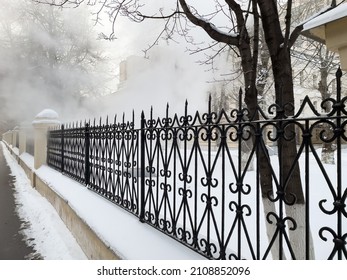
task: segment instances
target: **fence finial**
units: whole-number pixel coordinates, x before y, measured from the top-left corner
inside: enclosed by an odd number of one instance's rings
[[[340,102],[341,100],[341,83],[342,71],[339,65],[337,72],[336,70],[336,96],[337,102]]]
[[[186,98],[185,105],[185,116],[189,115],[188,114],[188,101]]]
[[[210,92],[208,100],[208,113],[209,115],[212,111],[212,97]]]
[[[242,108],[242,103],[243,93],[242,89],[240,86],[239,93],[239,108],[240,112]]]

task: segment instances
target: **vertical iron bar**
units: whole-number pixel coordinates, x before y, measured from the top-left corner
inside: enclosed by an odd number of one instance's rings
[[[199,140],[199,134],[198,136],[199,130],[200,129],[196,128],[194,133],[195,135],[194,143],[195,147],[194,146],[195,151],[194,160],[195,164],[194,183],[194,218],[193,239],[194,243],[193,244],[194,248],[198,249],[199,248],[198,243],[198,223],[197,219],[198,215],[198,158]]]
[[[177,237],[177,217],[176,215],[177,211],[176,207],[177,197],[177,160],[178,140],[178,133],[179,129],[172,126],[173,132],[173,181],[173,216],[174,218],[172,228],[174,237]],[[177,116],[177,114],[175,114],[173,119],[175,120]]]
[[[263,137],[261,125],[260,123],[257,123],[256,127],[257,134],[255,138],[256,152],[257,157],[256,166],[256,243],[257,251],[256,256],[257,260],[260,260],[260,244],[261,240],[260,233],[260,192],[261,194],[260,187],[261,189],[260,182],[260,169],[259,171],[260,166],[259,162],[260,160],[259,156],[263,141]]]
[[[305,120],[305,128],[304,135],[303,139],[305,147],[305,201],[305,242],[306,242],[305,246],[306,250],[306,260],[310,260],[310,186],[310,181],[309,174],[310,170],[309,165],[309,151],[310,141],[312,141],[312,136],[309,131],[310,131],[310,127],[309,120]]]
[[[212,121],[212,109],[211,96],[210,96],[208,112],[207,132],[208,148],[208,152],[207,177],[207,185],[208,191],[206,204],[207,208],[207,244],[208,248],[207,253],[208,251],[208,257],[212,257],[211,250],[210,242],[211,236],[211,210],[210,206],[211,198],[211,179],[212,175],[211,168],[211,147],[212,129],[212,125],[211,127]]]
[[[341,104],[341,80],[342,72],[340,68],[339,68],[336,74],[337,86],[337,95],[336,99],[337,103],[337,110],[336,131],[337,137],[336,141],[337,149],[337,192],[336,205],[338,205],[337,210],[337,233],[338,239],[342,239],[342,212],[343,208],[339,206],[343,203],[342,200],[342,178],[341,171],[342,164],[341,151],[342,153],[341,146],[341,132],[343,131],[341,127],[341,111],[343,107],[343,104]],[[338,260],[342,260],[343,255],[342,254],[343,252],[341,247],[338,247]]]
[[[135,113],[133,109],[132,114],[132,123],[130,127],[130,131],[131,143],[131,150],[130,154],[131,160],[131,169],[132,167],[131,176],[131,183],[130,181],[131,187],[130,195],[131,203],[131,212],[134,213],[134,209],[135,211],[137,205],[136,200],[137,195],[135,189],[135,185],[134,187],[135,181],[133,180],[134,176],[134,172],[135,168],[139,165],[135,164],[138,163],[135,158],[136,154],[136,147],[135,143],[136,139],[135,120]]]
[[[141,136],[140,143],[141,143],[140,160],[141,164],[140,169],[141,182],[140,195],[140,214],[139,218],[142,223],[146,222],[145,221],[145,170],[145,125],[146,121],[145,118],[144,111],[142,111],[141,118]]]
[[[279,189],[277,190],[277,194],[279,197],[279,215],[277,223],[277,230],[279,230],[279,260],[283,260],[284,253],[283,246],[283,238],[285,227],[283,223],[284,215],[284,201],[285,197],[284,182],[285,182],[283,166],[283,155],[284,157],[283,148],[283,144],[285,140],[285,132],[283,128],[284,108],[283,100],[282,95],[283,93],[281,85],[280,87],[279,101],[278,99],[280,109],[277,113],[277,117],[279,120],[277,123],[279,131],[278,130],[279,135],[277,143],[278,147],[279,169]]]
[[[138,176],[138,174],[140,171],[139,165],[141,164],[140,161],[140,153],[139,148],[140,144],[139,142],[140,132],[137,128],[135,131],[136,137],[135,146],[136,144],[136,149],[134,157],[135,157],[137,164],[137,171],[136,176]],[[140,185],[139,178],[137,178],[135,192],[136,190],[136,215],[140,215],[139,209],[140,201]]]
[[[85,126],[85,184],[88,186],[90,183],[90,155],[89,157],[90,151],[89,152],[90,147],[90,136],[89,123],[86,123]]]
[[[226,126],[222,124],[219,123],[219,124],[221,128],[220,138],[221,136],[220,142],[222,154],[222,198],[221,205],[222,203],[221,212],[221,241],[220,243],[222,248],[220,249],[221,253],[220,258],[222,259],[226,259],[226,254],[225,233],[225,222],[226,218],[225,211],[225,205],[226,201],[225,192],[226,186],[225,188],[226,182],[226,171],[225,173],[226,165],[225,163],[226,159],[225,155],[226,153],[226,149],[228,149],[228,147],[226,137]]]
[[[279,162],[279,190],[277,190],[277,194],[279,195],[279,212],[278,223],[281,223],[281,225],[279,224],[277,225],[277,229],[279,229],[279,260],[283,260],[283,232],[281,226],[285,226],[282,224],[283,222],[283,210],[284,204],[283,206],[284,194],[284,188],[283,167],[283,154],[282,141],[286,141],[283,138],[281,142],[279,138],[278,152]],[[282,121],[280,121],[279,124],[279,128],[282,129]],[[284,135],[280,135],[279,137],[285,137],[284,136]],[[285,132],[280,132],[283,133]]]
[[[152,222],[152,217],[155,215],[151,212],[154,211],[155,213],[155,207],[156,207],[154,199],[153,189],[152,185],[154,180],[153,179],[153,163],[154,159],[153,152],[153,144],[154,128],[155,122],[153,118],[153,107],[151,107],[150,114],[150,124],[148,129],[149,137],[149,149],[148,146],[148,142],[146,142],[146,146],[148,157],[148,162],[149,178],[148,183],[149,181],[148,190],[148,210],[151,224]],[[153,211],[152,209],[153,206]]]
[[[117,179],[116,176],[116,160],[117,162],[116,156],[117,152],[116,143],[116,134],[117,136],[116,127],[116,114],[114,117],[112,128],[112,151],[111,155],[112,157],[112,192],[113,200],[117,199],[116,198]]]
[[[64,156],[65,158],[64,151],[64,137],[65,139],[64,134],[64,123],[61,127],[61,172],[64,173]]]
[[[238,249],[237,247],[238,254],[238,258],[240,261],[241,257],[241,250],[242,246],[241,239],[242,241],[241,234],[241,221],[240,212],[239,210],[241,206],[241,192],[242,184],[241,180],[242,174],[242,134],[242,126],[241,124],[243,115],[242,110],[242,90],[240,90],[239,95],[239,106],[237,116],[237,121],[238,149],[238,168],[236,182],[237,189],[238,203],[236,211],[237,226],[238,238]]]
[[[185,111],[183,127],[184,127],[184,133],[183,138],[184,144],[184,148],[183,169],[183,187],[184,189],[183,196],[183,240],[186,244],[187,240],[186,238],[187,236],[186,231],[186,227],[187,207],[188,202],[187,189],[187,178],[188,174],[187,161],[187,149],[188,129],[187,130],[188,122],[188,115],[187,111],[188,103],[186,99],[185,106]]]
[[[170,208],[167,204],[171,205],[170,204],[170,200],[168,196],[168,188],[167,190],[168,184],[168,171],[169,167],[168,160],[168,139],[169,135],[168,131],[169,123],[169,104],[167,104],[166,111],[166,117],[164,127],[164,134],[165,134],[164,138],[165,146],[164,165],[164,183],[165,187],[164,194],[164,222],[165,220],[164,231],[166,232],[168,231],[167,226],[167,222],[168,218],[167,217],[168,207],[170,210]],[[165,197],[166,194],[166,199]]]
[[[156,226],[160,227],[159,226],[159,215],[160,205],[159,201],[160,183],[159,184],[160,177],[159,179],[160,171],[160,150],[161,146],[160,139],[160,131],[161,133],[160,124],[155,132],[156,132],[157,137],[156,142],[154,150],[156,153],[156,162],[157,160],[156,167],[156,171],[157,169],[156,176],[157,187],[156,190],[156,199],[155,216]],[[154,160],[154,155],[153,158]]]
[[[128,171],[126,166],[124,165],[126,158],[126,138],[125,140],[126,134],[125,114],[124,112],[122,116],[121,133],[122,137],[120,149],[121,149],[121,175],[121,187],[120,200],[120,204],[123,205],[123,202],[125,198],[126,182],[126,176],[124,176],[127,171]]]

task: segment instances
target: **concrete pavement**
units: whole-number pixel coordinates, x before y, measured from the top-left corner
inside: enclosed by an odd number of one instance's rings
[[[23,225],[15,211],[14,188],[14,177],[10,175],[10,170],[4,157],[2,148],[0,144],[0,260],[14,260],[37,259],[41,258],[34,250],[25,243],[24,238],[20,231],[21,227]]]

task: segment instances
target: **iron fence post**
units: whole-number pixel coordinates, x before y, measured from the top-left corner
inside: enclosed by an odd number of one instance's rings
[[[144,112],[142,111],[141,117],[140,142],[140,170],[141,181],[140,186],[140,214],[139,218],[142,223],[146,222],[145,221],[145,122],[146,124]]]
[[[64,149],[64,125],[62,125],[61,128],[61,172],[64,173],[64,156],[65,158]]]
[[[337,235],[334,241],[335,245],[337,249],[337,259],[342,261],[343,257],[343,253],[346,252],[346,241],[343,239],[346,239],[346,234],[343,234],[343,213],[346,206],[345,201],[346,197],[343,193],[342,186],[342,169],[341,171],[342,163],[342,152],[341,141],[343,130],[341,118],[342,112],[344,106],[341,100],[341,82],[342,72],[340,66],[336,73],[337,88],[336,99],[336,123],[336,128],[334,134],[338,135],[336,141],[337,157],[337,195],[335,203],[334,201],[334,206],[336,210],[337,216]]]
[[[86,123],[85,126],[85,184],[88,186],[90,183],[90,163],[89,159],[90,147],[90,134],[89,123]]]

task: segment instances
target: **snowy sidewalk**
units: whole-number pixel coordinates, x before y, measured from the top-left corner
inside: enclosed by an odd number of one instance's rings
[[[140,222],[136,217],[93,192],[89,190],[84,186],[54,170],[47,166],[43,166],[36,171],[36,175],[64,199],[82,220],[84,220],[106,245],[110,247],[115,253],[123,259],[142,260],[205,260],[205,258],[183,245],[148,225]],[[33,169],[33,157],[26,153],[20,156],[20,157],[29,167]],[[20,166],[13,160],[11,164],[13,169],[19,169],[24,173]]]
[[[29,247],[33,247],[39,257],[45,260],[83,260],[87,259],[85,255],[70,232],[62,221],[52,205],[31,186],[30,181],[23,170],[11,155],[5,145],[1,142],[1,153],[0,157],[4,156],[9,167],[14,183],[14,197],[16,205],[16,213],[20,218],[22,224],[21,231],[23,240]],[[29,258],[37,256],[29,256]]]
[[[16,208],[16,203],[14,197],[14,186],[13,177],[9,175],[10,171],[3,156],[3,147],[0,145],[0,238],[0,260],[20,260],[36,258],[40,258],[40,256],[36,256],[33,248],[27,245],[21,232],[22,225],[23,223],[18,216],[15,210]]]

